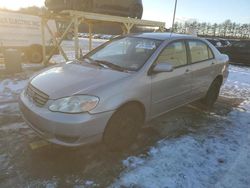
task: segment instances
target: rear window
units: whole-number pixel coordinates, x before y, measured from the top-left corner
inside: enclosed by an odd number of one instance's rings
[[[214,56],[212,52],[212,51],[207,44],[203,42],[198,40],[193,40],[195,41],[188,41],[189,49],[190,47],[191,59],[191,63],[194,63],[208,60],[213,58]]]

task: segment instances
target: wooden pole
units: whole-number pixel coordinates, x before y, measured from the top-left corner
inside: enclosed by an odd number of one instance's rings
[[[57,40],[57,44],[58,46],[54,47],[51,51],[48,58],[45,60],[45,64],[49,62],[49,61],[52,57],[55,51],[55,49],[56,51],[59,45],[61,45],[62,42],[66,36],[72,26],[74,22],[74,20],[72,20],[69,25],[68,25],[61,38],[58,42]]]
[[[89,51],[93,50],[92,49],[92,45],[93,31],[93,24],[92,23],[88,23],[89,33]]]
[[[43,65],[46,66],[48,65],[48,62],[46,58],[46,43],[45,28],[45,23],[47,22],[42,16],[41,22],[41,26],[42,40],[42,49],[43,61]]]
[[[75,59],[79,59],[80,57],[80,49],[79,42],[78,33],[79,21],[77,16],[75,16],[74,19],[74,38],[75,54]]]

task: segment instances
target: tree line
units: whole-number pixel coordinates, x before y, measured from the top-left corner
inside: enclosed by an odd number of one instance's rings
[[[173,27],[174,32],[181,33],[186,33],[191,30],[196,32],[199,36],[215,37],[232,38],[236,38],[249,39],[250,37],[250,23],[246,24],[242,24],[234,22],[231,21],[231,20],[227,20],[222,23],[216,23],[210,24],[212,23],[194,21],[176,22],[174,25],[174,29]]]
[[[212,37],[232,38],[236,38],[249,39],[250,37],[250,23],[240,24],[241,23],[232,22],[231,20],[227,20],[222,23],[213,23],[213,24],[205,22],[191,21],[179,22],[175,22],[174,26],[173,31],[177,33],[187,33],[191,30],[196,32],[199,36]],[[29,14],[36,15],[49,11],[44,7],[41,7],[31,6],[33,7],[21,8],[18,12]]]

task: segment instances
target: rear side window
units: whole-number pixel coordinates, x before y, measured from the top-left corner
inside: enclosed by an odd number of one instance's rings
[[[203,61],[208,60],[214,58],[214,56],[212,52],[212,51],[207,44],[203,42],[198,40],[193,40],[195,41],[188,41],[189,49],[190,47],[191,59],[191,63],[194,63]]]
[[[208,52],[208,57],[209,59],[213,59],[214,57],[214,55],[211,49],[209,49],[211,48],[207,46]]]
[[[167,46],[159,56],[157,60],[157,63],[168,63],[172,65],[174,68],[183,66],[187,64],[187,55],[186,46],[184,42],[180,41],[181,42],[177,41],[179,42],[174,42]]]

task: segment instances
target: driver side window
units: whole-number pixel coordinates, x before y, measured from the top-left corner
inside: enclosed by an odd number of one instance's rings
[[[177,41],[179,42],[174,42],[167,46],[159,56],[157,60],[157,63],[162,63],[162,62],[171,64],[174,68],[177,68],[182,66],[187,65],[187,55],[186,46],[184,42],[182,41]]]

